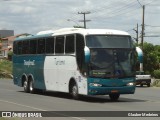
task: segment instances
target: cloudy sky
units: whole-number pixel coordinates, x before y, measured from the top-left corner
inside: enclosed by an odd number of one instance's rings
[[[126,31],[130,33],[132,37],[136,37],[136,32],[132,29],[135,29],[138,22],[139,30],[139,36],[140,36],[142,20],[142,6],[140,5],[145,5],[145,36],[144,40],[153,44],[160,44],[160,0],[138,0],[122,0],[0,0],[0,29],[5,29],[14,30],[15,34],[26,33],[35,34],[40,31],[54,29],[73,27],[74,25],[78,25],[83,26],[83,22],[79,22],[79,20],[83,20],[83,15],[77,12],[89,12],[91,13],[86,15],[86,19],[91,21],[87,23],[87,28],[103,28],[116,29]]]

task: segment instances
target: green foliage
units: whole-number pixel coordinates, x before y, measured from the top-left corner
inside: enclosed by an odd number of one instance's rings
[[[152,86],[160,87],[160,80],[158,79],[159,80],[156,79],[152,84]]]
[[[156,75],[154,74],[154,70],[156,70],[160,69],[159,63],[160,61],[160,46],[158,45],[154,46],[154,45],[150,43],[146,43],[146,41],[143,46],[143,61],[144,69],[145,73],[151,74],[152,76]]]
[[[160,70],[154,70],[153,74],[156,79],[160,79]]]
[[[0,62],[0,78],[12,78],[12,62],[10,61],[1,59]]]
[[[13,53],[12,51],[9,51],[8,54],[8,60],[10,60],[11,62]]]
[[[157,59],[156,52],[155,54],[155,49],[153,45],[149,43],[144,43],[143,47],[144,45],[143,49],[144,47],[143,51],[144,55],[144,62],[143,60],[144,64],[144,68],[145,72],[146,70],[150,72],[152,74],[154,73],[152,73],[156,68],[157,70],[157,63],[158,65]]]

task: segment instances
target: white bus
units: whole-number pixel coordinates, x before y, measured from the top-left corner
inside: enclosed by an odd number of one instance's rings
[[[13,68],[14,84],[23,87],[25,92],[34,93],[36,89],[39,89],[47,91],[56,91],[70,93],[74,99],[78,99],[79,95],[109,95],[112,100],[117,100],[121,94],[134,94],[135,90],[135,64],[136,60],[135,53],[135,47],[132,42],[131,37],[128,33],[122,31],[106,29],[94,29],[72,28],[67,28],[54,31],[48,31],[40,32],[34,36],[30,36],[22,38],[18,38],[14,41],[13,48],[14,55],[13,56]]]

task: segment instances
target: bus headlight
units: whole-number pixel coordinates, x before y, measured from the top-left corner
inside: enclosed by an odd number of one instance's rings
[[[103,84],[93,83],[88,84],[91,86],[97,87],[101,87],[102,85]]]
[[[131,83],[127,83],[127,86],[134,86],[136,84],[133,82],[129,82]]]

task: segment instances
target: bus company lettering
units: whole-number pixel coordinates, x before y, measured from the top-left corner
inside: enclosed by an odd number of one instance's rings
[[[55,64],[58,65],[65,65],[65,60],[55,60]]]
[[[24,60],[24,65],[29,66],[34,66],[35,64],[35,60],[31,61],[30,60],[28,61]]]

